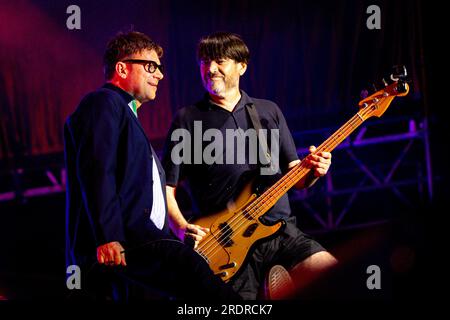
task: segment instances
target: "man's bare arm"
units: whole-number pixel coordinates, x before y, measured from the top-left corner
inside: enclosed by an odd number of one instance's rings
[[[166,186],[167,203],[168,207],[168,213],[170,224],[171,229],[177,236],[180,240],[184,241],[186,236],[194,240],[194,247],[198,246],[198,242],[206,235],[206,232],[210,232],[208,228],[205,228],[198,225],[188,223],[181,211],[176,200],[176,187]]]
[[[302,161],[305,161],[306,167],[312,170],[294,186],[299,189],[302,189],[310,187],[322,176],[326,175],[331,164],[331,153],[327,152],[321,152],[316,154],[312,154],[316,151],[316,146],[312,146],[309,148],[310,154]],[[290,162],[288,166],[289,169],[300,163],[300,160],[295,160]]]

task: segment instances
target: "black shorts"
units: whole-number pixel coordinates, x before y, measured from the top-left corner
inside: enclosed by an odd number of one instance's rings
[[[233,278],[231,282],[234,289],[246,300],[254,300],[261,297],[257,295],[261,290],[261,286],[264,282],[266,274],[271,267],[278,264],[283,266],[288,270],[315,253],[326,250],[322,246],[308,235],[302,232],[297,226],[295,217],[289,217],[286,221],[286,225],[283,231],[276,237],[267,241],[257,244],[251,256],[239,274]]]

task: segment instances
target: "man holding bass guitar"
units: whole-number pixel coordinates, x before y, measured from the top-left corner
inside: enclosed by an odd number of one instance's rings
[[[221,255],[228,256],[219,259],[216,272],[225,281],[230,281],[234,289],[245,299],[253,300],[261,297],[265,275],[275,265],[281,265],[288,269],[298,287],[335,265],[338,261],[318,243],[299,229],[296,224],[296,217],[292,216],[287,194],[262,200],[260,206],[255,205],[250,209],[240,210],[241,205],[234,202],[243,185],[249,183],[251,177],[258,176],[253,180],[251,193],[263,193],[264,188],[276,184],[284,173],[299,163],[295,145],[283,115],[277,105],[271,101],[252,98],[239,88],[239,79],[245,73],[250,56],[248,48],[239,36],[231,33],[219,32],[202,38],[198,45],[198,58],[203,85],[207,92],[202,100],[193,105],[180,109],[173,121],[166,143],[163,159],[167,182],[167,201],[171,228],[180,239],[192,242],[199,253],[209,262]],[[186,220],[179,207],[175,195],[178,184],[184,177],[188,180],[195,203],[203,217],[222,211],[224,218],[211,219],[211,224],[191,223]],[[327,173],[331,163],[331,154],[327,152],[315,152],[316,148],[312,146],[302,165],[311,171],[294,185],[298,188],[307,188]],[[229,141],[220,141],[219,137],[238,139],[245,136],[242,144],[234,144]],[[252,130],[266,132],[266,137],[258,135],[256,140],[250,138]],[[269,204],[268,208],[263,217],[256,215],[258,208]],[[204,139],[190,143],[189,137]],[[272,230],[281,230],[262,232],[278,222]],[[269,175],[266,169],[268,165],[274,170]],[[261,147],[258,154],[252,143]],[[183,150],[179,153],[181,136]],[[204,140],[213,141],[207,145]],[[262,236],[273,233],[271,237]]]

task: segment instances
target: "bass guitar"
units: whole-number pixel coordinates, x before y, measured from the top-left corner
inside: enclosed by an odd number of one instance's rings
[[[210,230],[203,238],[195,249],[208,263],[213,272],[226,282],[230,280],[243,266],[250,250],[257,241],[275,235],[285,223],[282,219],[271,225],[266,225],[260,219],[288,190],[309,173],[310,169],[306,168],[304,164],[300,162],[289,170],[282,178],[269,188],[259,195],[253,192],[252,182],[247,184],[236,199],[231,203],[223,211],[196,219],[193,223],[197,224]],[[406,70],[403,66],[401,71],[390,77],[394,81],[389,85],[384,81],[385,87],[359,102],[359,111],[316,149],[315,154],[323,151],[330,152],[335,148],[366,120],[372,117],[381,117],[395,97],[408,95],[409,87],[406,81]]]

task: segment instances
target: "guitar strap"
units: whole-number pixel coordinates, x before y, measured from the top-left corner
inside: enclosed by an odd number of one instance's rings
[[[260,119],[256,109],[255,105],[251,103],[246,104],[246,109],[248,113],[252,123],[254,129],[256,130],[258,143],[260,148],[260,155],[262,152],[265,161],[260,161],[262,167],[271,167],[271,156],[269,152],[268,147],[266,136],[261,125]]]

